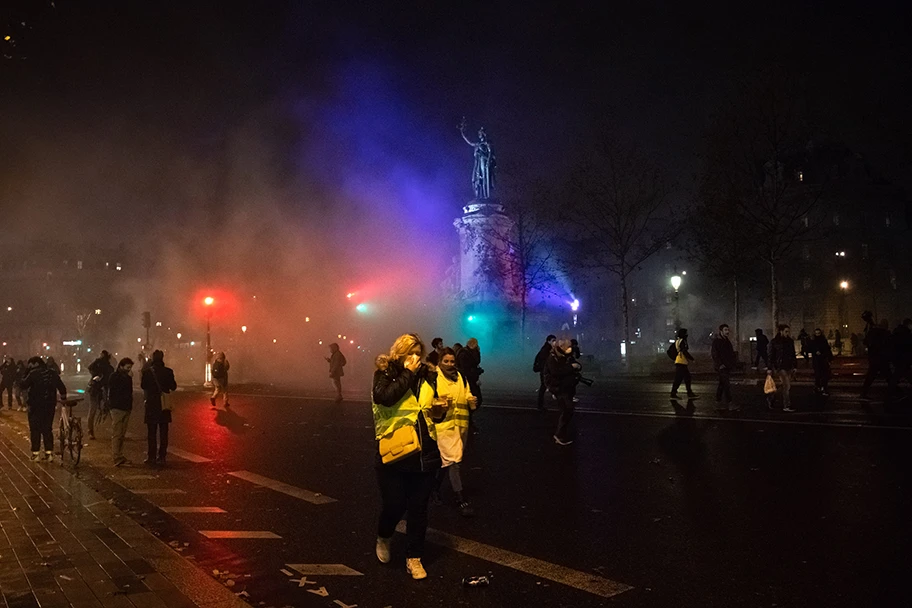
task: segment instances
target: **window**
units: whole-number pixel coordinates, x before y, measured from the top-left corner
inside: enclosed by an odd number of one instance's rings
[[[666,304],[671,304],[672,302],[672,296],[670,293],[666,295]]]
[[[667,250],[671,250],[672,249],[672,245],[671,241],[668,241],[667,240],[665,249]]]
[[[810,249],[809,245],[803,245],[802,248],[802,255],[804,260],[810,260]]]
[[[889,273],[890,275],[890,283],[893,290],[896,291],[897,289],[897,276],[895,270],[891,269]]]
[[[805,228],[809,227],[809,219],[807,215],[805,215],[802,219],[803,224]]]
[[[840,217],[839,213],[835,213],[833,216],[833,224],[837,226],[840,224]]]
[[[803,171],[798,171],[798,178],[799,182],[803,182],[804,176]]]
[[[117,262],[115,267],[117,271],[121,271],[122,270],[122,266],[121,263]]]
[[[891,217],[889,213],[887,213],[885,217],[885,225],[888,229],[891,225]]]
[[[673,318],[666,318],[666,327],[672,327],[674,324],[674,322]]]
[[[82,270],[83,268],[83,262],[82,260],[78,260],[77,263],[77,268],[78,270]]]
[[[810,277],[805,277],[803,283],[803,287],[805,291],[807,291],[811,289],[811,281]]]
[[[862,259],[867,260],[868,258],[868,244],[864,243],[861,245],[862,249]]]

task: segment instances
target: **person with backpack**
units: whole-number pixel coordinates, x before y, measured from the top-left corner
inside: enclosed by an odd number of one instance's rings
[[[557,341],[556,335],[548,335],[544,343],[535,357],[533,365],[533,372],[538,373],[540,378],[540,386],[538,392],[537,408],[540,412],[545,410],[544,401],[544,396],[547,389],[545,378],[545,366],[552,350]]]
[[[165,396],[177,389],[173,370],[165,366],[163,350],[155,350],[152,354],[152,363],[142,371],[141,386],[144,392],[144,421],[147,426],[147,457],[144,462],[149,466],[164,466],[166,459],[169,436],[169,426],[172,421],[172,412]]]
[[[210,398],[212,408],[216,408],[218,394],[223,395],[223,402],[226,409],[230,408],[229,397],[227,392],[228,384],[228,372],[230,368],[230,364],[223,351],[218,353],[213,362],[211,368],[212,383],[214,388],[213,393]]]
[[[31,443],[32,461],[41,461],[40,447],[43,439],[45,451],[45,460],[53,462],[53,434],[52,430],[54,414],[56,409],[56,394],[59,393],[61,399],[66,400],[67,390],[60,377],[47,367],[46,363],[39,356],[33,356],[28,361],[28,374],[22,382],[22,389],[28,392],[28,419]]]
[[[689,348],[687,339],[688,335],[688,330],[684,328],[677,329],[677,338],[674,344],[670,346],[667,352],[670,358],[673,358],[675,366],[675,376],[671,393],[671,399],[679,399],[677,392],[683,381],[687,391],[687,395],[689,399],[695,399],[699,397],[692,391],[691,382],[691,374],[689,370],[689,362],[695,359],[689,352]]]
[[[329,365],[329,375],[336,390],[336,395],[335,402],[341,402],[343,399],[342,393],[341,378],[344,374],[343,368],[347,362],[337,343],[331,343],[329,347],[331,355],[325,358]]]

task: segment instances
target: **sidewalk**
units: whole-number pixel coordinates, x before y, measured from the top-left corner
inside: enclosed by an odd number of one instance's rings
[[[110,607],[115,608],[222,608],[250,608],[247,604],[83,483],[55,457],[54,463],[28,461],[28,441],[21,435],[22,424],[5,409],[0,416],[0,592],[6,608]]]

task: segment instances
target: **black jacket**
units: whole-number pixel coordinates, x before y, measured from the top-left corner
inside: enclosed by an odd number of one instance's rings
[[[109,408],[127,411],[132,411],[133,399],[133,392],[132,377],[126,372],[118,369],[111,377],[108,384],[109,396]]]
[[[735,367],[737,363],[737,358],[731,341],[727,338],[721,335],[714,338],[711,348],[711,354],[715,368],[718,372],[723,365],[728,371],[732,371]]]
[[[819,365],[823,363],[828,363],[833,357],[831,347],[825,335],[818,336],[814,335],[810,340],[808,344],[808,350],[811,354],[814,362]]]
[[[141,386],[144,392],[144,404],[145,408],[144,421],[147,424],[170,423],[172,419],[170,410],[162,410],[161,393],[169,393],[177,388],[173,370],[167,367],[162,363],[154,363],[142,371]]]
[[[16,378],[17,372],[17,365],[12,361],[5,361],[0,367],[0,376],[2,376],[2,384],[5,386],[13,384]]]
[[[99,357],[89,365],[89,371],[93,376],[101,376],[100,386],[106,386],[111,376],[115,371],[109,360],[103,357]]]
[[[544,373],[546,364],[549,356],[552,351],[552,343],[546,342],[535,356],[533,367],[533,372]]]
[[[891,335],[888,330],[878,326],[874,326],[868,332],[864,339],[864,345],[867,346],[869,360],[880,361],[888,361],[891,357]]]
[[[765,334],[761,334],[761,335],[757,337],[757,352],[765,354],[768,352],[769,338]]]
[[[795,369],[797,364],[796,354],[793,339],[778,335],[770,342],[769,362],[772,369],[777,370],[791,371]]]
[[[347,363],[346,359],[339,349],[331,354],[329,365],[330,365],[329,374],[330,378],[339,378],[345,375],[343,368]]]
[[[420,366],[417,372],[409,371],[401,362],[389,360],[385,368],[379,367],[374,374],[372,388],[372,399],[375,404],[385,407],[392,407],[411,389],[414,395],[418,396],[420,383],[429,378],[430,372],[425,365]],[[390,464],[383,464],[378,450],[376,450],[376,467],[392,467],[406,472],[431,471],[441,467],[441,459],[437,443],[431,437],[424,416],[419,414],[417,424],[421,447],[421,452]]]
[[[216,360],[212,362],[211,371],[212,378],[220,381],[223,385],[227,385],[228,381],[228,371],[230,368],[230,364],[227,359],[223,361]]]
[[[545,382],[548,389],[555,396],[566,396],[573,397],[578,383],[578,370],[573,367],[573,359],[569,356],[559,356],[553,351],[549,356],[546,362],[545,373]]]
[[[456,356],[456,368],[466,379],[471,386],[478,382],[481,372],[480,364],[481,362],[481,354],[479,349],[463,347]]]
[[[56,394],[60,393],[61,399],[66,399],[67,390],[60,377],[47,367],[38,367],[30,370],[26,377],[21,384],[22,389],[27,391],[29,407],[55,408],[56,404]]]

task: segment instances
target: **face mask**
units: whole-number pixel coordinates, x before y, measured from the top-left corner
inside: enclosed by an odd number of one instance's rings
[[[439,369],[447,379],[454,380],[456,377],[456,369],[455,365],[450,365],[440,364]]]

